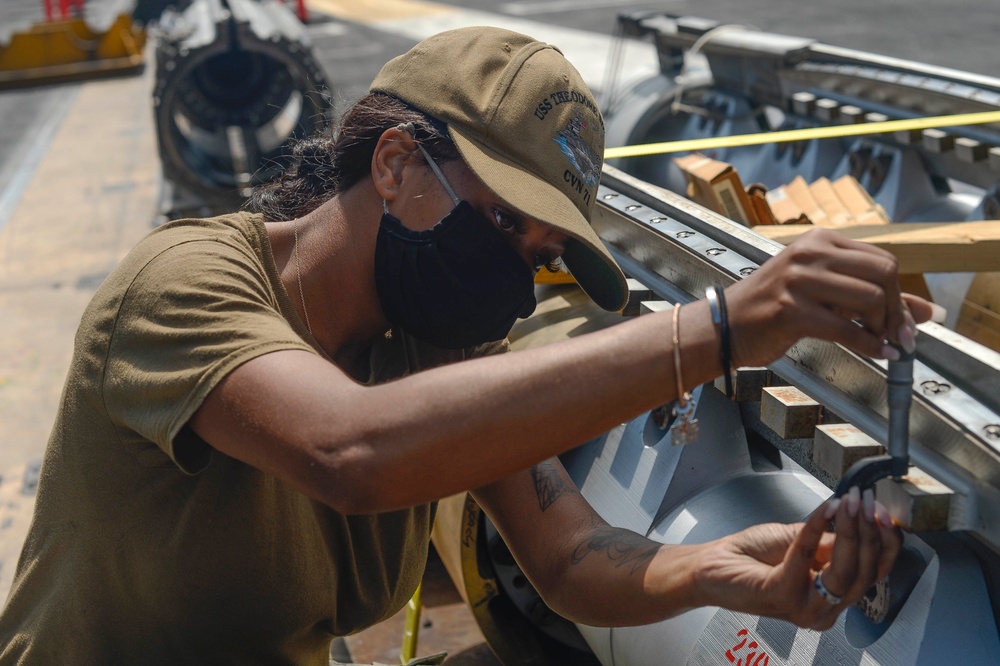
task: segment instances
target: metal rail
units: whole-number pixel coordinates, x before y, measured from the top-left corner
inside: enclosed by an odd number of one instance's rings
[[[970,532],[1000,553],[1000,371],[1000,366],[986,349],[967,340],[956,344],[956,335],[934,325],[921,325],[915,365],[910,450],[914,464],[956,491],[949,518],[949,529]],[[687,303],[711,284],[727,285],[750,274],[783,247],[744,227],[707,210],[678,195],[634,178],[608,165],[603,174],[594,226],[624,270],[660,297]],[[770,366],[773,371],[879,442],[887,442],[886,363],[864,358],[838,345],[805,338]],[[949,391],[926,390],[947,384]],[[948,355],[944,363],[931,355]]]

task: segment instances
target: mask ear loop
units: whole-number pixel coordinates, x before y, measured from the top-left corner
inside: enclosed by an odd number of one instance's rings
[[[459,205],[461,201],[439,167],[429,153],[418,141],[417,146],[423,155],[425,159],[455,205]],[[404,131],[415,137],[414,125],[411,121],[407,123],[401,123],[395,127],[397,130]]]

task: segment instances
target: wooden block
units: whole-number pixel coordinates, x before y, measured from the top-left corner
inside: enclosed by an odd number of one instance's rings
[[[875,202],[865,188],[852,176],[848,174],[839,178],[831,184],[835,192],[854,218],[860,223],[865,220],[869,220],[873,224],[881,222],[887,224],[891,222],[884,214],[884,210]]]
[[[963,300],[955,330],[959,333],[983,345],[1000,352],[1000,272],[979,273],[974,279]]]
[[[922,144],[924,148],[930,152],[938,154],[950,151],[954,148],[955,142],[955,137],[947,132],[939,129],[924,129],[922,132]]]
[[[951,499],[954,494],[953,490],[916,467],[911,467],[909,473],[899,481],[889,478],[880,480],[876,485],[876,496],[900,526],[915,532],[947,530]]]
[[[669,310],[673,308],[674,304],[667,301],[644,301],[639,304],[639,315],[647,314]]]
[[[813,463],[838,483],[848,468],[858,460],[883,453],[885,449],[876,441],[851,424],[838,423],[836,424],[823,424],[816,427],[812,456]]]
[[[779,187],[765,193],[765,201],[771,213],[768,219],[773,218],[776,224],[802,224],[811,226],[809,218],[796,200],[790,196],[785,187]]]
[[[794,200],[805,214],[811,223],[818,226],[827,226],[827,217],[825,212],[820,204],[815,198],[812,193],[807,182],[801,176],[797,176],[793,180],[782,188],[788,196]]]
[[[993,146],[989,148],[988,153],[989,165],[991,169],[996,170],[1000,170],[1000,147]]]
[[[966,137],[960,137],[955,139],[955,149],[956,155],[961,162],[974,163],[987,159],[989,146],[973,139]]]
[[[820,420],[821,406],[797,388],[790,386],[781,387],[764,387],[761,393],[761,421],[784,439],[812,438],[816,427]]]
[[[644,301],[651,300],[654,296],[650,289],[639,281],[633,278],[627,278],[627,286],[629,291],[628,300],[621,312],[622,316],[636,316],[640,314],[640,304]]]
[[[864,224],[836,228],[837,232],[854,239],[863,241],[887,250],[896,256],[900,273],[951,272],[983,272],[1000,271],[1000,224],[994,220],[963,222],[926,222],[922,223]],[[753,231],[786,245],[802,234],[812,229],[812,225],[779,225],[755,227]]]
[[[815,112],[817,117],[821,120],[827,122],[836,121],[839,115],[840,104],[834,100],[826,98],[822,98],[815,101]]]
[[[824,226],[833,227],[850,226],[854,221],[853,215],[834,189],[830,180],[822,176],[809,185],[810,192],[823,210],[826,216]]]
[[[792,104],[793,112],[799,115],[808,116],[812,114],[815,109],[816,96],[808,92],[797,92],[792,95]]]
[[[899,281],[900,287],[903,292],[920,296],[929,302],[935,300],[930,292],[924,274],[903,273],[899,275]]]
[[[736,374],[733,384],[733,399],[737,402],[753,402],[760,401],[762,389],[769,384],[769,369],[765,367],[744,367],[736,369]],[[721,392],[725,392],[725,378],[721,376],[715,379],[714,386]]]
[[[845,124],[856,124],[866,122],[865,112],[859,107],[852,105],[845,105],[840,108],[839,114],[841,122]]]

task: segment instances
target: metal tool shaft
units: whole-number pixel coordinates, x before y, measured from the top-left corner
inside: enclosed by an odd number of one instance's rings
[[[887,376],[888,431],[886,448],[892,460],[891,473],[893,477],[899,478],[907,474],[909,466],[909,420],[912,397],[914,354],[900,349],[900,360],[889,361]]]

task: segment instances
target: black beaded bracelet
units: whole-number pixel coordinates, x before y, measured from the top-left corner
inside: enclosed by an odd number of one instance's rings
[[[724,290],[717,286],[711,286],[706,289],[706,295],[711,311],[713,323],[720,327],[721,349],[721,360],[726,394],[727,398],[733,398],[733,393],[731,359],[730,332]]]

